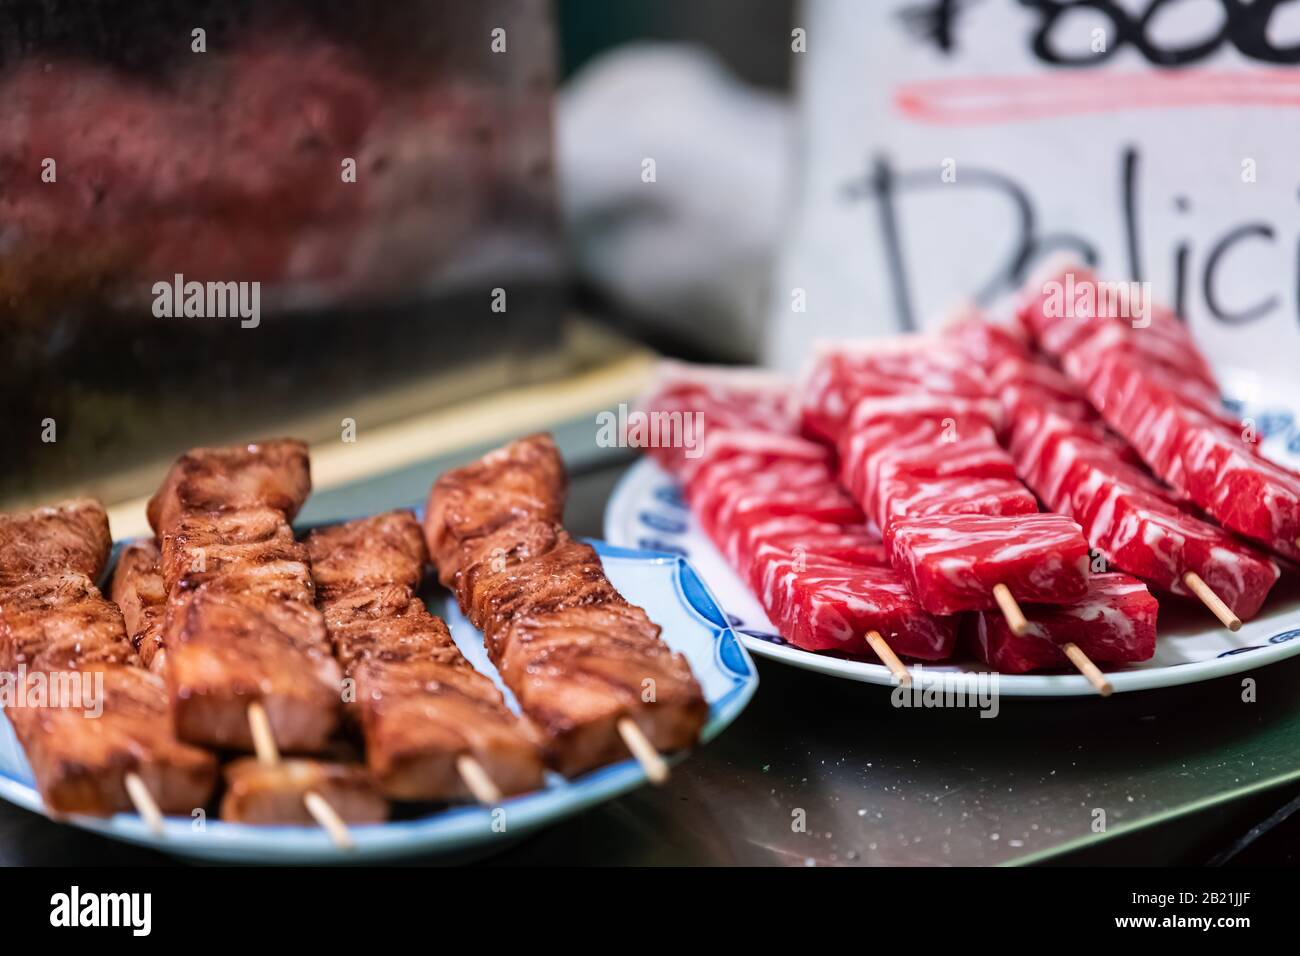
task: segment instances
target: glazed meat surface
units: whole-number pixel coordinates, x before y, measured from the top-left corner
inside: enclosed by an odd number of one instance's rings
[[[326,600],[337,594],[391,586],[413,593],[422,580],[427,557],[420,526],[410,511],[398,510],[312,532],[308,539],[313,578],[321,599]]]
[[[356,825],[382,823],[388,816],[388,802],[377,792],[364,767],[354,764],[288,758],[274,765],[263,764],[251,756],[234,760],[224,768],[226,788],[220,807],[221,818],[226,821],[253,824],[275,824],[313,826],[315,822],[305,804],[306,794],[315,793],[322,797],[346,823]]]
[[[250,703],[262,703],[278,746],[286,752],[320,752],[336,729],[341,708],[341,672],[332,654],[323,616],[317,611],[307,548],[294,539],[289,523],[311,489],[306,450],[302,442],[283,440],[226,448],[194,450],[180,458],[150,503],[149,513],[160,540],[160,572],[168,594],[160,633],[176,729],[182,739],[218,747],[251,750],[253,743],[247,715]]]
[[[549,435],[534,435],[491,452],[477,461],[440,476],[427,502],[424,526],[429,552],[445,587],[454,587],[454,575],[459,565],[458,552],[462,542],[489,535],[504,525],[523,520],[559,525],[568,484],[562,461]]]
[[[135,810],[124,785],[127,773],[137,773],[163,812],[184,815],[207,804],[215,784],[216,762],[211,753],[178,741],[171,730],[166,689],[160,678],[142,669],[115,664],[87,665],[77,672],[93,695],[98,695],[97,682],[102,680],[102,714],[89,716],[84,697],[70,706],[12,707],[5,709],[27,756],[45,805],[53,812],[104,815]]]
[[[248,508],[271,508],[281,512],[287,522],[293,520],[311,490],[308,454],[305,443],[291,439],[278,439],[238,446],[194,449],[182,456],[173,464],[161,487],[148,504],[147,514],[155,533],[160,534],[174,526],[185,513],[193,511],[221,511]]]
[[[56,573],[79,573],[94,581],[103,570],[112,547],[106,512],[98,502],[88,499],[76,499],[21,513],[0,515],[0,588]]]
[[[160,550],[153,539],[141,539],[126,545],[119,556],[112,580],[111,598],[121,611],[127,635],[145,667],[159,674],[165,665],[165,654],[160,653],[162,645],[162,629],[167,597],[167,590],[159,568]]]
[[[488,653],[523,710],[544,736],[548,761],[568,776],[628,756],[617,727],[624,718],[632,719],[658,750],[671,751],[694,744],[707,716],[707,703],[685,660],[660,641],[660,630],[640,608],[628,603],[610,583],[593,548],[571,538],[560,525],[566,484],[561,459],[549,436],[535,435],[492,452],[480,461],[440,477],[433,487],[426,510],[425,535],[443,582],[452,587],[465,614],[483,631]]]
[[[415,593],[427,559],[420,527],[411,512],[397,511],[316,531],[306,538],[322,608],[337,658],[355,684],[355,699],[350,709],[364,736],[368,767],[383,793],[397,800],[460,800],[469,795],[456,764],[461,754],[474,757],[504,794],[536,789],[542,783],[542,761],[532,733],[507,708],[492,680],[474,670],[455,645],[444,621],[430,613]]]
[[[98,502],[77,501],[16,515],[0,516],[0,566],[6,570],[0,589],[0,669],[42,676],[43,695],[13,702],[5,711],[27,756],[45,805],[54,813],[105,814],[133,809],[124,783],[127,773],[137,772],[163,811],[185,813],[206,803],[215,781],[215,762],[210,754],[176,741],[169,718],[167,693],[161,680],[141,669],[118,607],[105,600],[89,576],[101,572],[111,546],[106,514]]]
[[[126,637],[121,615],[117,608],[105,600],[89,578],[80,573],[68,572],[38,578],[26,583],[0,590],[0,670],[13,671],[23,664],[28,671],[73,669],[88,663],[118,663],[131,665],[138,662],[134,649]]]

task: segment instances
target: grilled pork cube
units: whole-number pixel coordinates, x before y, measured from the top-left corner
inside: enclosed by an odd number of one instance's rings
[[[445,586],[451,587],[458,564],[458,551],[462,542],[487,535],[503,525],[522,519],[561,523],[567,483],[562,461],[551,437],[545,434],[537,434],[513,442],[468,465],[445,474],[435,482],[427,502],[424,526],[429,553]]]
[[[376,592],[364,591],[327,603],[325,607],[326,620],[336,657],[347,673],[351,673],[358,662],[368,659],[383,661],[430,660],[452,663],[461,657],[444,622],[428,611],[421,599],[408,596],[399,604],[393,598],[394,589],[381,589],[377,598]],[[358,605],[370,612],[382,606],[390,611],[382,616],[368,616],[365,612],[357,613]]]
[[[561,530],[554,536],[555,546],[539,554],[531,554],[527,550],[502,552],[496,543],[516,526],[512,525],[484,540],[480,547],[465,547],[461,553],[468,559],[461,574],[462,590],[468,603],[466,612],[472,622],[486,634],[490,653],[497,654],[496,640],[520,611],[535,614],[550,609],[582,605],[595,605],[622,602],[622,598],[606,577],[598,556],[591,546],[575,541]]]
[[[162,673],[166,655],[162,653],[162,630],[167,599],[167,590],[159,569],[160,553],[156,542],[150,538],[130,542],[121,552],[113,575],[111,597],[122,613],[127,635],[144,665],[157,673]]]
[[[160,536],[161,556],[160,569],[169,592],[178,587],[191,587],[228,573],[279,561],[303,562],[307,560],[306,550],[295,541],[292,531],[281,512],[271,508],[243,508],[227,511],[191,512],[184,514]]]
[[[112,545],[106,511],[97,500],[75,499],[21,513],[0,515],[0,589],[52,574],[75,572],[94,580],[102,571],[107,561]]]
[[[240,446],[195,449],[180,457],[172,466],[161,487],[148,504],[147,514],[154,531],[160,535],[173,527],[186,512],[227,510],[243,508],[271,508],[281,512],[291,522],[309,494],[311,486],[307,448],[304,442],[291,439],[278,439]]]
[[[171,694],[176,732],[181,739],[217,747],[251,750],[253,745],[247,714],[248,705],[257,700],[265,708],[276,743],[286,752],[318,752],[324,749],[337,726],[342,700],[342,675],[330,649],[323,619],[313,605],[285,601],[254,592],[243,593],[205,584],[193,590],[176,592],[168,603],[163,631],[167,658],[166,681]]]
[[[377,792],[365,768],[360,765],[291,758],[273,765],[263,764],[252,756],[234,760],[224,768],[226,790],[220,806],[220,817],[227,822],[315,826],[315,821],[306,808],[304,798],[309,791],[322,797],[346,823],[357,825],[381,823],[388,818],[388,802]]]
[[[171,731],[166,690],[161,679],[143,669],[111,664],[84,667],[80,673],[83,678],[102,677],[102,697],[96,707],[88,708],[86,698],[58,702],[65,706],[11,707],[5,709],[31,766],[44,803],[51,812],[101,815],[135,811],[124,783],[127,773],[136,772],[164,813],[189,815],[193,809],[206,806],[216,781],[216,761],[210,753],[177,741]],[[101,705],[102,713],[90,717]]]
[[[622,717],[631,717],[658,751],[669,752],[693,745],[708,715],[708,707],[685,659],[667,648],[659,639],[660,628],[652,623],[641,608],[620,601],[614,604],[561,608],[521,614],[495,642],[500,649],[496,665],[524,711],[547,736],[547,756],[554,769],[567,776],[627,757],[627,749],[616,729]]]
[[[354,669],[357,696],[353,708],[363,732],[368,765],[382,792],[398,800],[465,799],[470,797],[455,763],[461,754],[471,754],[505,795],[540,789],[543,781],[543,766],[536,741],[505,704],[501,694],[489,678],[479,673],[457,652],[454,659],[389,661],[363,660]]]
[[[322,601],[351,591],[392,586],[406,589],[413,593],[420,585],[426,561],[426,553],[420,526],[410,511],[389,512],[314,531],[308,538],[313,578]]]
[[[0,591],[0,671],[15,671],[21,664],[28,670],[64,670],[101,662],[136,664],[138,659],[131,644],[126,638],[121,613],[106,600],[87,576],[76,571],[43,577]]]

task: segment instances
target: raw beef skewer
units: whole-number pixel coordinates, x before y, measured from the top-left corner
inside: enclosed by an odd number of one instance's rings
[[[1091,273],[1080,267],[1040,274],[1027,285],[1017,314],[1045,351],[1054,356],[1111,427],[1129,441],[1156,475],[1185,495],[1226,528],[1252,540],[1289,559],[1300,560],[1300,475],[1266,459],[1221,406],[1212,376],[1185,327],[1166,311],[1152,310],[1148,327],[1136,327],[1122,316],[1098,315],[1099,284]],[[1058,316],[1051,297],[1052,282],[1093,294],[1078,296],[1064,316]]]
[[[1230,630],[1239,630],[1242,620],[1254,617],[1281,572],[1275,563],[1219,528],[1195,517],[1142,469],[1124,460],[1097,422],[1078,421],[1059,411],[1046,395],[1025,401],[1012,416],[1011,450],[1024,479],[1050,508],[1074,517],[1083,527],[1090,543],[1116,567],[1171,593],[1200,598]]]
[[[1014,462],[999,444],[996,433],[1004,427],[1000,404],[971,370],[972,360],[955,344],[925,337],[821,351],[807,380],[804,403],[805,430],[816,433],[837,431],[841,477],[870,517],[881,527],[892,561],[927,610],[940,614],[1001,609],[1012,631],[1022,636],[1030,629],[1020,601],[1071,605],[1087,594],[1087,546],[1080,528],[1065,516],[1038,514],[1038,503],[1017,477]],[[1002,354],[1025,354],[1025,345],[1011,334],[983,344]],[[1108,687],[1094,666],[1080,668],[1103,695]],[[831,428],[828,410],[851,407]],[[1072,645],[1068,657],[1081,662],[1087,659],[1083,651]],[[964,335],[954,332],[956,343],[971,348]]]
[[[762,603],[770,619],[788,641],[809,650],[876,655],[903,684],[912,680],[898,655],[929,660],[949,657],[955,640],[955,623],[934,618],[923,610],[888,564],[886,551],[878,535],[864,526],[861,511],[835,482],[828,448],[796,437],[794,416],[782,411],[793,391],[788,383],[674,364],[667,393],[656,385],[639,404],[645,412],[670,411],[699,415],[704,423],[703,453],[694,459],[674,459],[671,463],[683,481],[685,496],[700,523]],[[745,417],[735,409],[765,409],[760,417]]]
[[[1154,654],[1158,604],[1141,581],[1120,573],[1091,574],[1088,594],[1076,604],[1060,606],[1039,605],[1026,608],[1030,626],[1022,636],[1013,633],[1002,615],[982,612],[974,617],[973,642],[982,659],[1001,673],[1021,673],[1073,663],[1082,670],[1100,663],[1133,663],[1149,659]],[[1111,691],[1110,683],[1099,673],[1095,676],[1104,683],[1103,695]]]

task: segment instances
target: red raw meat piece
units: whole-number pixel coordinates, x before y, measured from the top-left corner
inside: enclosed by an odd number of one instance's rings
[[[964,479],[942,478],[925,480],[906,476],[886,478],[877,487],[875,519],[882,529],[883,539],[888,542],[898,524],[922,516],[942,514],[1026,515],[1038,513],[1038,504],[1034,496],[1019,480],[994,479]]]
[[[867,341],[860,343],[837,343],[820,351],[815,357],[801,389],[801,421],[803,432],[809,437],[833,445],[837,443],[854,405],[864,397],[923,392],[976,398],[987,397],[985,386],[971,370],[969,359],[937,338],[925,336],[910,336],[904,339]]]
[[[998,397],[1008,418],[1012,418],[1023,408],[1049,401],[1063,412],[1081,420],[1097,418],[1097,414],[1074,382],[1062,372],[1040,361],[1015,358],[1006,358],[990,369],[991,388]],[[1014,395],[1019,401],[1009,401],[1008,393]]]
[[[896,525],[890,542],[891,564],[907,581],[923,606],[932,614],[947,615],[969,610],[989,610],[996,606],[992,591],[995,584],[1004,584],[1018,601],[1064,604],[1079,600],[1086,593],[1089,554],[1079,525],[1062,515],[1042,513],[1008,517],[980,515],[937,515],[912,519]]]
[[[988,370],[1007,358],[1029,359],[1031,355],[1030,342],[1022,327],[1011,325],[1001,325],[986,320],[976,311],[970,311],[961,318],[947,325],[943,331],[946,340],[981,367]]]
[[[1021,606],[1030,625],[1027,633],[1017,638],[1002,615],[996,612],[982,612],[973,618],[974,643],[980,658],[993,669],[1006,674],[1072,666],[1059,647],[1073,642],[1095,663],[1130,663],[1148,660],[1154,655],[1158,603],[1141,582],[1124,574],[1108,573],[1091,576],[1087,594],[1076,603],[1056,606]]]
[[[655,380],[637,403],[637,412],[693,414],[698,413],[702,416],[701,434],[707,437],[711,431],[736,430],[785,433],[793,437],[797,429],[797,417],[792,407],[793,384],[774,374],[758,370],[696,365],[665,361],[658,367]],[[691,463],[683,448],[653,447],[644,449],[670,471],[677,472]]]
[[[1109,423],[1132,443],[1152,470],[1189,497],[1222,525],[1290,559],[1300,559],[1300,475],[1262,457],[1256,443],[1245,439],[1244,430],[1189,404],[1178,392],[1145,374],[1127,352],[1115,351],[1103,365],[1103,372],[1089,385],[1089,395],[1103,410]]]
[[[1081,391],[1066,375],[1042,362],[1010,359],[1002,361],[990,376],[1004,408],[1009,426],[1005,438],[1014,447],[1015,442],[1033,438],[1034,430],[1024,427],[1024,422],[1047,411],[1073,420],[1079,430],[1111,448],[1119,458],[1133,466],[1142,467],[1141,457],[1120,437],[1112,433]]]
[[[833,498],[837,505],[851,502],[831,479],[829,470],[824,465],[816,463],[783,461],[767,463],[762,471],[732,475],[718,479],[691,499],[703,526],[712,534],[717,531],[734,529],[734,515],[743,504],[746,511],[753,510],[763,499],[775,501],[783,495],[785,500],[806,501],[810,499],[820,502]],[[824,519],[852,523],[861,523],[861,511],[854,504],[847,519],[829,517]],[[800,510],[781,510],[772,514],[797,514]]]
[[[744,567],[742,549],[749,528],[777,517],[801,517],[832,524],[862,524],[863,516],[856,503],[836,485],[829,481],[816,487],[755,492],[739,496],[720,513],[717,524],[718,532],[713,537],[733,566]]]
[[[1188,571],[1198,574],[1241,619],[1253,618],[1281,573],[1274,562],[1221,529],[1197,518],[1164,495],[1162,490],[1150,477],[1120,460],[1111,450],[1077,429],[1075,423],[1047,411],[1025,425],[1037,433],[1035,441],[1021,458],[1027,480],[1052,508],[1079,521],[1091,546],[1102,551],[1111,564],[1165,591],[1193,597],[1182,578]]]
[[[867,632],[875,629],[898,655],[921,660],[940,660],[951,656],[956,634],[954,620],[937,618],[925,612],[896,573],[887,568],[858,566],[826,559],[797,565],[792,559],[770,561],[760,597],[786,641],[809,651],[834,651],[857,656],[875,656],[864,639]]]
[[[1062,486],[1072,460],[1055,455],[1057,442],[1071,439],[1076,455],[1085,449],[1116,480],[1182,508],[1185,496],[1155,479],[1139,461],[1135,462],[1128,446],[1096,420],[1079,421],[1060,411],[1058,406],[1044,404],[1024,408],[1017,417],[1010,439],[1010,450],[1022,479],[1051,510],[1061,511],[1066,499],[1066,489]]]
[[[1181,472],[1186,490],[1193,500],[1224,526],[1292,560],[1300,560],[1300,475],[1259,455],[1254,445],[1242,440],[1241,436],[1217,427],[1212,421],[1189,410],[1181,416]]]
[[[888,566],[888,555],[881,539],[862,525],[840,525],[816,521],[802,517],[781,516],[749,526],[740,534],[735,549],[740,560],[738,566],[744,570],[753,590],[758,594],[759,582],[755,575],[756,556],[766,548],[768,554],[777,553],[794,558],[802,557],[806,560],[829,559],[862,566]]]
[[[829,450],[822,446],[799,439],[790,439],[823,452],[817,459],[792,457],[779,451],[766,449],[747,450],[735,445],[721,446],[706,442],[706,455],[678,473],[685,488],[688,499],[692,500],[709,495],[718,484],[747,474],[756,475],[762,474],[768,465],[777,462],[788,461],[808,463],[819,462],[825,467],[829,464]]]
[[[917,395],[885,399],[869,398],[858,403],[840,442],[841,481],[880,524],[878,486],[887,477],[930,479],[945,477],[1016,480],[1013,461],[1000,446],[990,420],[997,401],[989,399],[975,401],[938,396]]]
[[[1137,345],[1148,330],[1134,331],[1114,324],[1103,327],[1080,346],[1061,357],[1062,368],[1071,379],[1080,385],[1101,414],[1106,414],[1105,402],[1109,389],[1106,379],[1117,371],[1116,362],[1123,368],[1139,369],[1150,383],[1177,397],[1184,403],[1219,421],[1225,427],[1236,430],[1241,425],[1223,406],[1218,387],[1191,376],[1182,371],[1152,363]],[[1099,397],[1104,404],[1096,405]]]
[[[1000,481],[1018,483],[1013,461],[986,428],[982,433],[969,434],[960,441],[950,443],[936,442],[913,445],[884,446],[873,454],[862,450],[857,434],[848,441],[841,463],[841,481],[855,498],[865,505],[872,519],[883,529],[883,516],[888,511],[896,514],[882,494],[882,487],[896,487],[899,481],[933,481],[943,479],[972,481]]]
[[[1086,394],[1111,427],[1126,438],[1156,474],[1176,488],[1184,489],[1182,447],[1187,443],[1186,432],[1189,421],[1197,427],[1210,427],[1231,436],[1248,454],[1259,456],[1259,448],[1242,440],[1244,426],[1219,407],[1208,407],[1202,397],[1189,397],[1186,385],[1171,382],[1155,370],[1144,367],[1131,350],[1117,347],[1100,362],[1094,375],[1086,384]]]
[[[678,471],[679,479],[689,487],[701,472],[717,469],[735,471],[741,466],[723,464],[737,458],[743,459],[754,471],[760,471],[767,463],[786,460],[794,461],[817,462],[830,466],[833,452],[825,446],[793,435],[766,431],[731,429],[715,429],[705,432],[702,453],[698,458],[685,458]]]
[[[1171,311],[1150,304],[1149,325],[1134,329],[1133,318],[1100,313],[1097,280],[1092,271],[1080,266],[1050,265],[1026,283],[1017,311],[1018,318],[1042,348],[1054,356],[1062,357],[1068,353],[1105,350],[1107,340],[1116,335],[1127,338],[1141,354],[1144,365],[1172,371],[1179,379],[1194,379],[1217,393],[1217,384],[1209,365],[1196,346],[1189,330]],[[1051,314],[1052,282],[1075,293],[1062,314]],[[1089,340],[1102,334],[1103,340],[1089,344]]]

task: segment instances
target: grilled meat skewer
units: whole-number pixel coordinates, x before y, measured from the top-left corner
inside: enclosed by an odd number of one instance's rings
[[[183,740],[250,752],[254,744],[247,714],[250,703],[259,702],[267,713],[277,745],[287,752],[321,752],[338,726],[341,673],[332,655],[323,618],[313,603],[315,596],[306,549],[294,540],[289,522],[311,490],[306,445],[290,439],[227,448],[195,449],[178,459],[147,509],[160,543],[160,571],[168,596],[161,634],[174,720]]]
[[[160,552],[154,539],[140,539],[127,544],[119,554],[111,586],[111,599],[122,611],[127,634],[140,657],[142,664],[155,673],[164,673],[166,655],[162,651],[162,630],[167,600],[167,590],[159,568]]]
[[[357,683],[351,711],[364,737],[367,762],[379,788],[391,798],[406,800],[450,800],[472,795],[461,763],[467,756],[476,762],[499,792],[511,795],[541,787],[543,766],[536,741],[508,708],[491,679],[477,672],[457,649],[443,620],[431,614],[415,594],[428,559],[419,524],[409,511],[395,511],[312,532],[306,539],[318,596],[336,654],[347,675]]]
[[[127,781],[136,777],[161,811],[185,814],[208,803],[215,781],[215,760],[209,753],[178,741],[172,733],[166,689],[161,679],[141,669],[118,608],[104,599],[93,582],[106,564],[111,545],[106,513],[97,501],[78,500],[15,515],[0,515],[0,670],[42,672],[51,691],[57,680],[64,690],[79,688],[80,693],[36,704],[6,706],[6,712],[27,755],[43,800],[51,812],[107,815],[136,807]]]
[[[510,444],[439,478],[431,490],[424,523],[425,537],[443,583],[452,589],[468,618],[483,631],[489,655],[526,714],[544,735],[548,761],[567,776],[628,756],[627,723],[630,719],[657,751],[672,751],[694,744],[707,715],[707,705],[685,659],[668,648],[644,610],[627,602],[610,583],[593,548],[570,538],[561,525],[566,483],[562,461],[549,435],[535,435]]]

